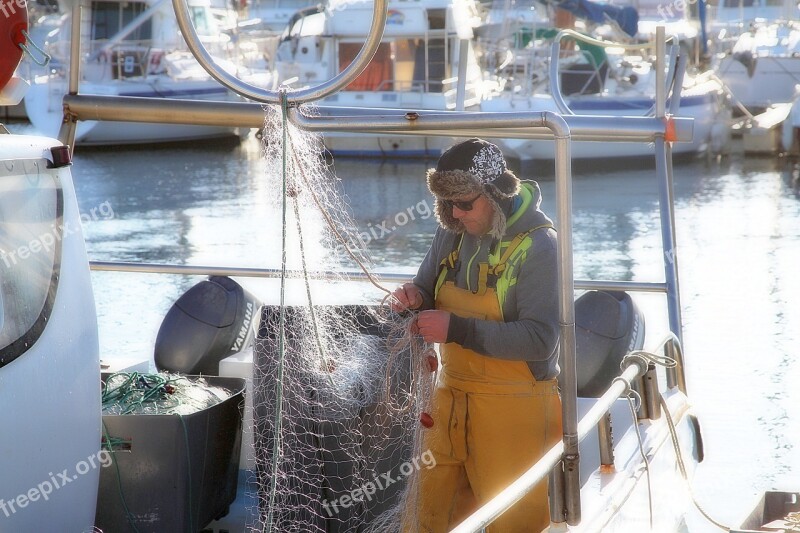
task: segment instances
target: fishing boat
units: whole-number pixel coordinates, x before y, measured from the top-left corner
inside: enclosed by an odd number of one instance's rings
[[[368,68],[343,90],[320,101],[319,105],[347,108],[357,107],[417,110],[421,111],[476,110],[485,93],[481,69],[477,62],[471,39],[473,27],[479,23],[476,3],[427,0],[416,2],[397,0],[391,2],[384,38]],[[288,23],[278,45],[274,63],[276,83],[294,89],[308,86],[333,77],[351,63],[368,34],[372,11],[371,3],[362,1],[330,2],[297,12]],[[424,136],[411,138],[397,135],[380,135],[368,138],[330,132],[324,136],[326,148],[335,156],[394,157],[436,157],[453,140]]]
[[[671,113],[694,119],[694,135],[691,142],[674,144],[673,151],[676,155],[692,156],[706,151],[719,152],[725,144],[729,131],[730,111],[725,102],[722,84],[710,73],[684,74],[685,62],[677,65],[678,45],[673,48],[671,67],[660,81],[653,61],[652,48],[645,44],[624,44],[598,40],[571,30],[543,32],[548,38],[529,42],[518,54],[520,59],[509,63],[509,67],[498,75],[505,90],[490,96],[481,103],[481,109],[488,112],[513,111],[539,111],[615,117],[652,115],[656,107],[656,88],[658,83],[667,83]],[[651,149],[640,143],[576,143],[571,153],[574,159],[606,159],[646,156]],[[513,139],[503,139],[502,144],[505,153],[522,161],[553,160],[553,146],[551,141]],[[559,43],[573,40],[579,44],[574,50],[565,50]]]
[[[271,35],[278,36],[283,32],[293,15],[299,11],[306,8],[310,7],[315,4],[307,0],[254,0],[246,5],[247,14],[246,18],[240,23],[240,28],[244,28],[249,31],[253,30]]]
[[[753,22],[760,21],[796,20],[798,15],[798,8],[796,4],[787,0],[724,0],[708,6],[708,15],[709,31],[712,36],[712,43],[717,51],[724,51],[724,48],[718,48],[719,40],[730,42],[730,38],[735,39],[741,33],[747,30]]]
[[[795,86],[800,78],[796,59],[798,35],[795,22],[800,14],[797,4],[788,0],[742,2],[738,0],[726,0],[708,7],[708,28],[711,57],[710,66],[725,86],[740,114],[747,116],[759,114],[771,106],[791,102],[794,98]]]
[[[689,57],[688,66],[700,66],[707,61],[708,48],[707,23],[707,7],[705,1],[699,1],[686,4],[657,2],[650,0],[630,0],[623,2],[615,2],[614,6],[631,6],[638,14],[637,33],[631,37],[637,40],[646,42],[654,40],[656,27],[663,26],[667,34],[676,37],[680,47],[680,53]],[[600,25],[591,32],[593,36],[609,41],[617,41],[625,38],[625,34],[618,29],[618,25],[605,23]]]
[[[48,49],[54,61],[48,72],[34,77],[25,99],[26,112],[31,122],[40,133],[56,136],[61,126],[62,113],[61,98],[68,92],[69,82],[65,70],[57,67],[67,64],[70,53],[69,37],[72,32],[80,32],[86,40],[80,54],[85,63],[80,88],[88,94],[203,100],[240,100],[205,72],[181,43],[169,4],[163,0],[136,2],[93,2],[83,11],[80,19],[65,18],[57,36],[52,36]],[[81,145],[133,144],[192,140],[246,135],[250,131],[228,126],[200,127],[146,123],[128,125],[112,122],[85,121],[79,125],[75,141]],[[202,38],[232,73],[236,72],[256,83],[269,83],[268,71],[251,68],[260,65],[246,65],[237,59],[243,55],[227,34],[220,31],[209,0],[192,0],[191,9]],[[71,4],[64,4],[68,14]]]
[[[370,442],[402,442],[405,434],[368,433],[365,427],[380,428],[388,413],[364,408],[377,398],[369,393],[373,384],[354,379],[356,366],[339,366],[348,353],[338,353],[311,369],[283,396],[264,396],[264,391],[282,390],[282,373],[293,361],[279,355],[308,324],[305,313],[329,313],[373,338],[384,334],[362,309],[320,302],[315,305],[262,305],[279,286],[248,284],[250,277],[276,278],[282,288],[288,274],[303,280],[303,272],[271,269],[88,262],[82,237],[73,180],[81,169],[70,148],[76,129],[67,127],[61,139],[1,133],[0,147],[0,240],[3,244],[0,331],[0,412],[3,475],[0,479],[0,527],[10,531],[96,531],[96,516],[117,516],[100,529],[243,531],[254,524],[271,529],[290,523],[307,525],[303,530],[342,531],[355,522],[365,529],[397,500],[404,482],[392,478],[393,492],[379,501],[365,487],[410,464],[393,454],[342,455],[341,445],[364,445],[350,434],[372,435]],[[481,133],[496,139],[510,136],[555,137],[559,257],[559,300],[564,438],[520,478],[458,526],[457,531],[479,531],[548,475],[552,484],[552,531],[611,531],[676,530],[687,502],[678,496],[703,454],[700,425],[692,409],[685,383],[669,144],[691,140],[691,119],[667,118],[663,105],[657,105],[655,117],[596,117],[545,112],[400,114],[374,108],[352,116],[349,109],[318,108],[315,115],[295,107],[333,94],[361,73],[378,47],[388,4],[378,0],[372,30],[363,52],[334,80],[289,94],[262,90],[225,73],[202,48],[183,3],[176,2],[177,20],[190,48],[204,67],[242,96],[281,106],[280,115],[303,130],[438,135]],[[165,350],[160,365],[205,371],[237,366],[252,379],[249,397],[255,422],[243,426],[258,454],[254,465],[239,463],[242,439],[241,389],[223,412],[196,421],[183,416],[101,414],[101,377],[90,269],[214,275],[182,296],[158,333]],[[621,282],[573,279],[570,145],[573,141],[652,142],[658,169],[664,282]],[[65,95],[66,120],[157,120],[194,125],[232,123],[251,128],[264,122],[262,105],[86,95]],[[289,440],[288,456],[301,452],[303,479],[286,469],[281,477],[264,475],[286,458],[273,451],[285,443],[275,436],[283,424],[268,415],[307,399],[316,416],[285,428],[307,440]],[[640,291],[664,293],[671,334],[656,340],[645,337],[645,317],[630,294]],[[289,479],[298,481],[289,507],[276,507],[275,485]],[[317,272],[303,268],[323,290],[330,279],[341,281],[341,272]],[[254,470],[249,477],[236,489],[237,465]],[[282,202],[301,196],[298,189],[281,190]],[[342,382],[350,404],[331,394]],[[411,404],[408,412],[417,423],[421,406]],[[666,57],[662,36],[659,56]],[[74,57],[69,69],[81,68]],[[227,276],[236,276],[250,291]],[[422,455],[415,468],[427,465]],[[575,300],[575,289],[586,292]]]
[[[796,93],[796,87],[800,81],[800,27],[791,19],[768,20],[755,20],[738,34],[730,48],[717,54],[713,67],[717,75],[725,84],[735,99],[752,114],[758,114],[775,104],[788,103],[794,100]]]

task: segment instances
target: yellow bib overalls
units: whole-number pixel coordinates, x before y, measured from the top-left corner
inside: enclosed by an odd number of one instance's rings
[[[419,531],[438,533],[448,531],[481,505],[488,501],[528,469],[561,438],[561,408],[556,379],[537,383],[525,361],[513,361],[484,356],[454,343],[440,345],[443,372],[435,392],[432,415],[435,425],[425,432],[422,451],[431,450],[436,460],[436,467],[419,471]],[[436,295],[435,307],[460,316],[499,321],[503,319],[497,293],[491,278],[504,270],[508,259],[527,232],[513,240],[495,268],[479,264],[479,286],[475,292],[456,287],[453,280],[443,281]],[[549,525],[549,510],[545,480],[486,529],[491,533],[539,532]]]

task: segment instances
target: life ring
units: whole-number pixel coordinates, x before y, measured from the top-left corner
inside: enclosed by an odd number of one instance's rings
[[[28,17],[26,3],[15,1],[6,3],[0,1],[0,10],[4,16],[0,17],[0,91],[6,86],[20,62],[22,57],[23,51],[20,45],[25,44],[26,40],[25,34],[28,29]]]

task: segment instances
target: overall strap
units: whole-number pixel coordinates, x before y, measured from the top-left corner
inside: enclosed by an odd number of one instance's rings
[[[508,260],[511,258],[516,250],[531,233],[539,229],[546,228],[553,228],[552,223],[545,223],[532,228],[517,234],[511,241],[496,265],[490,267],[488,263],[480,263],[479,268],[478,293],[482,294],[486,291],[487,287],[496,288],[497,280],[506,269]]]
[[[435,294],[437,293],[442,284],[446,281],[454,281],[459,270],[460,270],[461,262],[459,256],[464,236],[462,233],[459,238],[454,239],[451,252],[440,261],[435,290]]]

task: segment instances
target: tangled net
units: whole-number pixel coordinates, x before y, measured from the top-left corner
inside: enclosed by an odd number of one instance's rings
[[[255,522],[248,527],[257,531],[335,532],[344,531],[399,531],[401,523],[414,524],[417,472],[433,466],[430,451],[421,449],[437,367],[435,351],[408,330],[413,318],[392,313],[386,303],[390,293],[370,271],[371,262],[338,187],[338,181],[323,155],[322,139],[317,135],[300,132],[285,121],[285,109],[269,108],[265,120],[264,153],[267,171],[267,190],[284,192],[274,198],[283,215],[274,243],[280,243],[282,271],[279,304],[263,307],[255,347],[253,408],[255,463]],[[345,268],[361,270],[367,279],[386,295],[381,305],[328,305],[329,293],[349,281],[346,275],[330,273]]]

